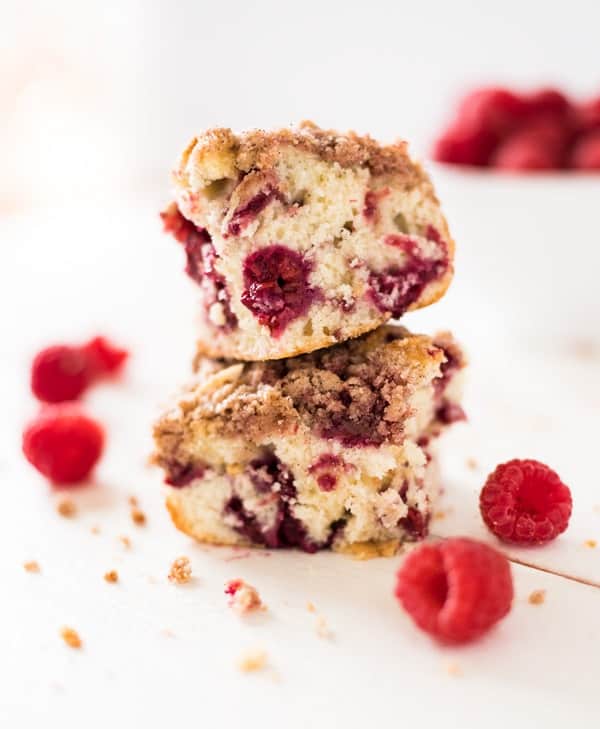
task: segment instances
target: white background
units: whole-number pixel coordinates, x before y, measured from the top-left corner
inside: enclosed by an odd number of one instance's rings
[[[0,421],[0,575],[0,727],[140,726],[357,727],[397,724],[422,727],[599,726],[600,594],[597,588],[515,565],[516,602],[510,617],[481,643],[459,650],[440,649],[415,630],[390,597],[398,559],[359,563],[334,555],[242,554],[192,544],[172,528],[161,504],[160,476],[144,464],[151,447],[150,422],[187,372],[193,345],[194,289],[182,276],[181,251],[161,234],[156,212],[168,198],[167,169],[187,137],[203,126],[273,126],[311,117],[321,124],[367,132],[383,139],[405,136],[422,155],[457,93],[477,81],[556,82],[580,93],[600,93],[597,2],[325,3],[57,2],[4,3],[0,20]],[[575,509],[569,533],[547,549],[509,551],[514,559],[600,584],[600,550],[583,546],[586,539],[600,539],[597,444],[600,427],[600,363],[596,268],[598,264],[597,179],[504,180],[433,169],[458,245],[456,281],[445,300],[405,322],[429,330],[451,326],[464,342],[472,361],[466,405],[471,421],[449,433],[443,451],[446,518],[434,524],[438,535],[467,534],[488,540],[475,508],[481,482],[496,463],[521,455],[551,462],[574,491]],[[107,426],[108,448],[93,486],[74,494],[79,513],[71,522],[54,513],[57,498],[20,457],[20,428],[36,410],[26,383],[31,354],[50,341],[84,337],[105,330],[130,347],[133,355],[125,382],[93,391],[85,406]],[[268,614],[245,624],[229,612],[222,591],[224,580],[240,576],[256,584],[269,606]],[[235,659],[250,645],[266,649],[271,668],[255,677],[237,673]],[[196,578],[188,587],[173,587],[165,578],[171,561],[182,553],[191,558]],[[63,623],[78,629],[85,643],[81,653],[68,650],[57,635]],[[312,600],[335,634],[331,641],[318,638],[306,601]],[[136,529],[128,518],[127,496],[138,495],[149,525]],[[532,589],[547,588],[547,603],[535,608],[526,601]],[[101,577],[110,568],[119,569],[121,584],[108,586]],[[26,574],[22,562],[38,559],[41,575]],[[119,534],[131,536],[132,550],[122,550]]]
[[[307,118],[342,129],[353,128],[387,140],[400,136],[410,140],[419,154],[424,153],[457,94],[477,82],[500,81],[528,86],[546,82],[558,83],[579,94],[598,93],[600,72],[597,30],[600,23],[600,7],[595,0],[572,0],[569,4],[526,0],[434,2],[430,0],[387,2],[383,0],[329,2],[325,0],[234,2],[209,2],[188,0],[79,2],[75,0],[18,2],[5,0],[0,7],[0,105],[0,203],[15,208],[35,199],[70,199],[108,189],[114,192],[164,183],[164,172],[187,138],[204,126],[276,126]]]

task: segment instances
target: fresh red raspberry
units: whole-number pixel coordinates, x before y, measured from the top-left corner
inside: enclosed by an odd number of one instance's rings
[[[600,96],[598,97],[587,101],[577,107],[576,112],[577,126],[580,131],[587,132],[596,129],[600,129]]]
[[[480,166],[486,166],[498,142],[516,128],[525,113],[525,107],[521,98],[507,89],[496,87],[477,89],[465,97],[459,106],[457,118],[437,141],[434,146],[433,157],[439,161],[457,164]]]
[[[581,170],[594,171],[600,170],[600,126],[597,131],[589,133],[581,138],[575,145],[572,150],[569,162],[570,167]]]
[[[527,129],[517,131],[499,146],[492,160],[492,166],[506,171],[524,171],[556,169],[561,166],[561,151],[549,143],[546,137],[531,132]]]
[[[466,96],[459,105],[458,118],[462,124],[472,129],[486,130],[497,141],[504,137],[518,126],[527,113],[527,106],[521,96],[507,89],[500,87],[485,87],[476,90]]]
[[[31,388],[35,396],[43,402],[56,403],[78,399],[90,384],[102,377],[116,374],[124,363],[128,355],[127,351],[116,347],[103,337],[96,337],[83,346],[61,345],[51,346],[39,352],[34,359],[31,371]]]
[[[465,643],[481,636],[510,611],[513,595],[513,587],[510,566],[506,558],[488,545],[466,538],[453,538],[434,544],[423,544],[407,555],[398,572],[395,594],[402,606],[420,628],[441,642],[451,644]]]
[[[544,464],[534,460],[522,460],[516,459],[500,465],[496,469],[488,478],[480,494],[480,510],[484,521],[490,530],[503,541],[518,544],[530,545],[548,543],[567,529],[572,510],[572,499],[570,490],[553,470]]]
[[[523,100],[526,108],[528,116],[544,116],[549,115],[555,117],[563,118],[572,113],[573,109],[572,103],[563,93],[556,89],[550,88],[542,88],[526,95]]]
[[[54,345],[39,352],[34,359],[31,371],[31,388],[35,396],[43,402],[54,403],[78,399],[89,384],[90,379],[86,356],[81,348],[64,345]]]
[[[104,430],[98,423],[72,406],[56,405],[45,408],[24,430],[22,443],[23,451],[27,459],[38,471],[55,484],[74,484],[87,478],[102,453],[104,441]]]
[[[479,167],[486,166],[495,145],[495,141],[486,131],[473,131],[456,122],[447,129],[435,142],[432,151],[432,157],[437,161],[452,164],[474,166]]]
[[[105,338],[101,336],[96,336],[81,348],[88,358],[88,368],[91,374],[98,377],[111,375],[117,373],[121,368],[129,355],[127,350],[117,347]]]

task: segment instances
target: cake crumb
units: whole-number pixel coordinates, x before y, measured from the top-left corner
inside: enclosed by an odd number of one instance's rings
[[[133,495],[132,495],[128,497],[128,502],[131,507],[138,507],[139,503],[137,497]]]
[[[40,571],[40,566],[38,562],[34,560],[30,560],[32,561],[26,561],[23,565],[25,571],[32,573],[39,573]]]
[[[247,673],[261,670],[267,665],[267,655],[265,651],[260,649],[253,649],[247,651],[238,658],[237,662],[237,666],[240,671]]]
[[[110,583],[114,583],[118,582],[118,572],[114,569],[109,571],[104,574],[104,579],[105,581]]]
[[[130,513],[132,521],[138,526],[142,526],[146,524],[146,516],[144,512],[136,506],[132,506]]]
[[[66,626],[60,629],[60,634],[65,643],[71,648],[78,649],[82,647],[82,642],[80,637],[76,630],[70,627]]]
[[[185,556],[183,556],[173,560],[168,577],[169,581],[178,584],[182,584],[189,583],[192,578],[192,570],[189,558]]]
[[[71,518],[76,514],[77,510],[75,503],[69,499],[63,499],[58,502],[56,509],[58,514],[66,518]]]
[[[466,461],[466,466],[471,470],[476,470],[480,467],[476,459],[472,457],[468,457]]]
[[[93,525],[90,529],[91,534],[96,535],[100,534],[100,527],[97,525]]]
[[[120,537],[119,535],[119,540],[122,544],[127,549],[131,548],[131,541],[128,536],[121,535]]]
[[[542,605],[545,601],[546,591],[541,589],[539,590],[535,590],[529,595],[528,602],[533,605]]]
[[[333,639],[334,635],[333,631],[330,629],[326,620],[323,616],[318,616],[316,623],[316,632],[319,637],[323,639],[329,640]]]
[[[593,549],[597,547],[597,541],[593,539],[589,539],[584,542],[584,546],[589,547],[587,548]]]
[[[226,583],[225,589],[225,593],[230,596],[229,605],[238,615],[243,615],[261,610],[263,611],[267,610],[267,606],[263,603],[257,590],[251,585],[240,579],[235,579]]]
[[[306,608],[309,612],[313,613],[316,612],[316,608],[314,604],[310,601],[309,600],[306,604]]]
[[[446,665],[446,672],[449,676],[454,677],[460,677],[463,675],[463,671],[459,665],[455,663],[450,663]]]

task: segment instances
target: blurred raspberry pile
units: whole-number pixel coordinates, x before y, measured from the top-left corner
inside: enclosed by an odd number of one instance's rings
[[[502,170],[523,172],[539,170],[557,170],[600,171],[600,96],[579,103],[556,89],[546,88],[527,93],[518,93],[502,87],[485,87],[474,91],[463,98],[452,121],[435,142],[432,153],[433,159],[446,163],[479,167],[491,167]]]

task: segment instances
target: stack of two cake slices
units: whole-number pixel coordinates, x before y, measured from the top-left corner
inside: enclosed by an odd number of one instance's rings
[[[432,444],[446,425],[462,417],[459,386],[465,358],[450,335],[415,335],[386,321],[440,299],[452,279],[454,245],[426,172],[408,157],[404,142],[382,147],[369,137],[325,131],[305,122],[298,129],[272,132],[254,131],[237,136],[227,129],[214,129],[191,141],[174,172],[175,201],[162,215],[166,229],[184,246],[187,272],[200,289],[201,308],[195,379],[155,426],[156,459],[166,472],[167,504],[176,526],[201,541],[219,544],[297,547],[310,552],[324,548],[360,554],[392,553],[401,542],[425,536],[438,483]]]

